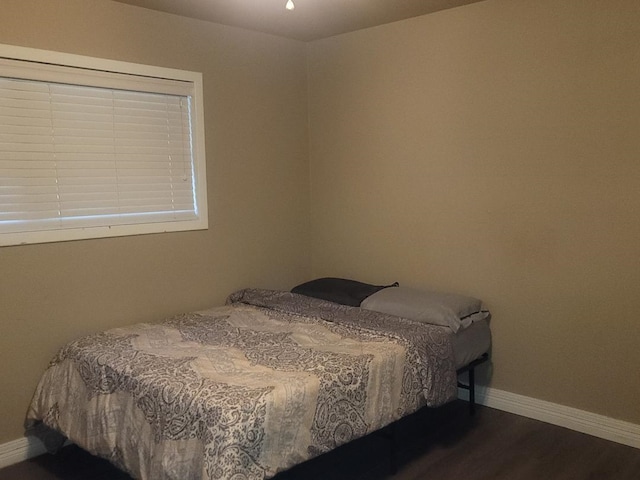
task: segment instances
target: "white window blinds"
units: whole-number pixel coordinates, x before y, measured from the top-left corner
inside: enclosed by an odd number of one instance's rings
[[[7,244],[202,228],[202,212],[198,210],[205,191],[196,174],[203,174],[204,166],[195,163],[192,93],[188,82],[61,67],[33,64],[0,59],[0,240],[4,235]],[[28,234],[46,232],[39,241]],[[71,232],[69,237],[51,232]]]

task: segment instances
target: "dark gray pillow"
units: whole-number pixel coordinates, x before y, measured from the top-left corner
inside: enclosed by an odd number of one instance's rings
[[[369,296],[385,288],[398,286],[397,282],[390,285],[374,285],[348,279],[329,277],[325,277],[309,281],[296,286],[290,292],[329,301],[340,304],[357,307]]]

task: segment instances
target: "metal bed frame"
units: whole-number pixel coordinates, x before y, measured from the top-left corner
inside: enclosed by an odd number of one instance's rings
[[[470,415],[475,415],[475,408],[476,404],[475,399],[475,367],[487,361],[489,357],[488,353],[484,353],[483,355],[478,358],[467,365],[457,370],[458,375],[462,373],[468,372],[468,385],[458,382],[458,387],[469,391],[469,411]]]
[[[471,362],[457,370],[457,375],[468,372],[468,384],[464,384],[458,381],[458,388],[469,391],[469,412],[470,416],[474,416],[476,411],[475,388],[475,368],[480,365],[488,361],[489,357],[489,353],[487,352]],[[396,422],[394,422],[378,432],[389,440],[390,470],[391,475],[395,474],[398,470],[397,460],[396,435]]]

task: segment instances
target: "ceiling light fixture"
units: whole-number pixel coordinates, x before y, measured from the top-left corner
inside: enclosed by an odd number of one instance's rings
[[[295,5],[293,1],[294,0],[287,0],[286,5],[285,3],[285,8],[290,11],[295,9]]]

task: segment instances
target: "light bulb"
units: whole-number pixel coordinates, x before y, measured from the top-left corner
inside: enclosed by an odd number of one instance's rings
[[[294,4],[293,0],[287,0],[285,7],[286,9],[291,11],[292,10],[295,8],[295,4]]]

